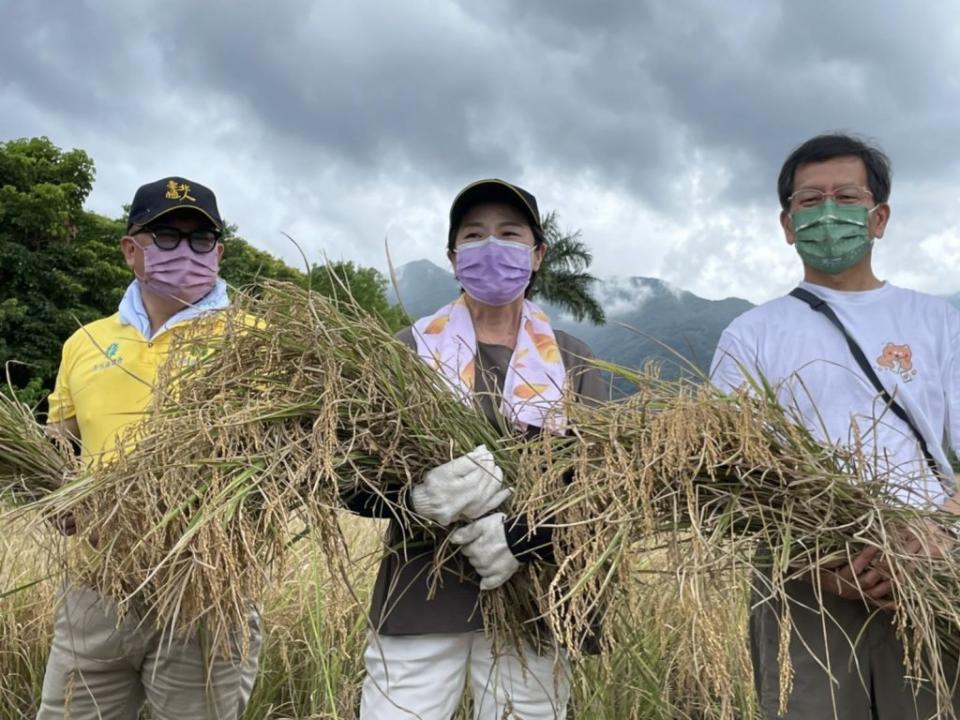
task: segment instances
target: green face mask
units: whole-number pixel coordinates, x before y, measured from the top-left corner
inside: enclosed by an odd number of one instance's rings
[[[805,263],[825,273],[836,274],[847,270],[866,255],[873,243],[869,236],[868,225],[869,210],[861,205],[838,205],[830,198],[816,207],[800,209],[793,212],[789,216],[793,228],[796,250]]]

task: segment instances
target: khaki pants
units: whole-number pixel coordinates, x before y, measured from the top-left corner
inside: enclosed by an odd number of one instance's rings
[[[847,600],[822,592],[824,615],[820,611],[815,588],[810,582],[796,580],[787,584],[793,623],[789,652],[795,673],[785,715],[779,716],[779,605],[765,602],[758,604],[762,587],[754,592],[754,607],[750,619],[750,638],[756,688],[762,716],[768,720],[781,717],[791,720],[923,720],[937,717],[934,693],[922,688],[918,692],[905,676],[902,644],[896,635],[892,614],[869,607],[860,601]],[[960,702],[954,698],[954,711],[960,711]],[[833,683],[823,666],[829,667],[834,679]]]
[[[134,613],[128,613],[119,624],[114,605],[88,588],[74,586],[66,589],[56,614],[53,643],[45,674],[38,720],[136,720],[144,703],[149,703],[153,720],[237,720],[242,714],[256,677],[260,640],[259,616],[252,610],[249,620],[249,654],[242,659],[238,642],[231,658],[221,657],[209,662],[197,638],[171,640],[154,627],[149,618],[144,622]]]

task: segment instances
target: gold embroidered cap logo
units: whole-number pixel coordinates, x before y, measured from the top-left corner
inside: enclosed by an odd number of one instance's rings
[[[165,195],[165,199],[176,200],[188,200],[196,203],[196,198],[189,195],[190,185],[182,183],[178,183],[171,179],[167,184],[167,189]]]

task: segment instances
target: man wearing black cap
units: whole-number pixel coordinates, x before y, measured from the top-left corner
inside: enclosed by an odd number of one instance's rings
[[[470,682],[476,720],[497,720],[506,716],[537,720],[565,717],[570,685],[563,651],[542,657],[528,647],[522,658],[507,650],[496,656],[493,642],[484,635],[479,603],[481,593],[501,586],[526,563],[552,561],[550,531],[530,532],[523,520],[499,511],[511,493],[490,449],[482,446],[426,473],[408,492],[399,490],[393,500],[404,503],[428,525],[459,526],[449,537],[462,550],[433,578],[434,548],[429,536],[393,521],[388,532],[387,546],[401,549],[384,557],[373,593],[371,620],[373,628],[365,655],[366,671],[360,713],[362,720],[410,719],[449,720],[460,703],[465,682]],[[564,431],[563,402],[566,393],[585,400],[607,398],[606,388],[597,369],[586,364],[592,353],[583,342],[551,327],[548,317],[526,298],[547,249],[536,200],[528,191],[502,180],[490,179],[469,184],[452,202],[447,254],[464,291],[450,303],[397,335],[441,375],[454,391],[477,406],[504,435]],[[355,493],[344,498],[351,510],[367,516],[392,517],[382,498]]]
[[[134,276],[115,314],[84,326],[66,341],[55,388],[49,399],[48,431],[79,444],[84,464],[93,467],[110,461],[119,435],[142,416],[173,338],[198,317],[228,305],[225,282],[218,278],[222,225],[214,194],[202,185],[180,177],[170,177],[142,186],[134,196],[121,249]],[[147,610],[118,619],[113,603],[84,587],[68,586],[57,609],[53,643],[44,680],[39,719],[108,720],[135,720],[146,702],[156,720],[199,718],[234,720],[241,716],[255,679],[259,646],[259,619],[252,611],[248,631],[249,651],[245,657],[212,657],[197,637],[172,641],[156,628]],[[60,526],[65,535],[76,533],[74,521],[68,518]]]

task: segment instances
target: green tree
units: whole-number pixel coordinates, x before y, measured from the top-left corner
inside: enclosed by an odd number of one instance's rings
[[[118,228],[115,222],[83,211],[82,204],[93,186],[94,162],[82,150],[62,151],[45,137],[0,142],[0,366],[7,370],[5,376],[26,402],[35,403],[51,388],[59,362],[62,342],[81,325],[114,310],[119,299],[116,282],[126,273],[116,242]]]
[[[260,280],[268,279],[291,282],[304,287],[307,281],[307,274],[287,265],[282,261],[264,251],[257,249],[245,240],[237,235],[237,226],[226,222],[223,236],[225,249],[220,265],[220,275],[231,287],[240,287],[252,284]]]
[[[322,265],[312,265],[309,272],[305,273],[289,266],[266,252],[257,249],[238,236],[236,226],[228,224],[223,235],[226,247],[220,268],[220,275],[234,288],[253,284],[260,280],[269,279],[291,282],[328,297],[341,298],[351,297],[362,309],[381,318],[391,329],[396,330],[410,324],[410,320],[402,310],[388,302],[386,292],[388,284],[386,278],[374,268],[360,267],[349,261],[328,262]]]
[[[531,297],[538,297],[567,312],[578,321],[587,319],[598,325],[605,323],[605,313],[591,291],[597,279],[586,271],[592,262],[592,255],[582,240],[580,231],[567,232],[561,230],[554,210],[543,218],[543,226],[548,245],[548,251],[538,272]]]
[[[380,317],[394,331],[410,324],[410,319],[399,306],[389,305],[386,294],[388,283],[385,277],[374,268],[360,267],[349,261],[338,261],[312,267],[308,282],[311,290],[331,298],[342,298],[351,297],[365,310]]]

